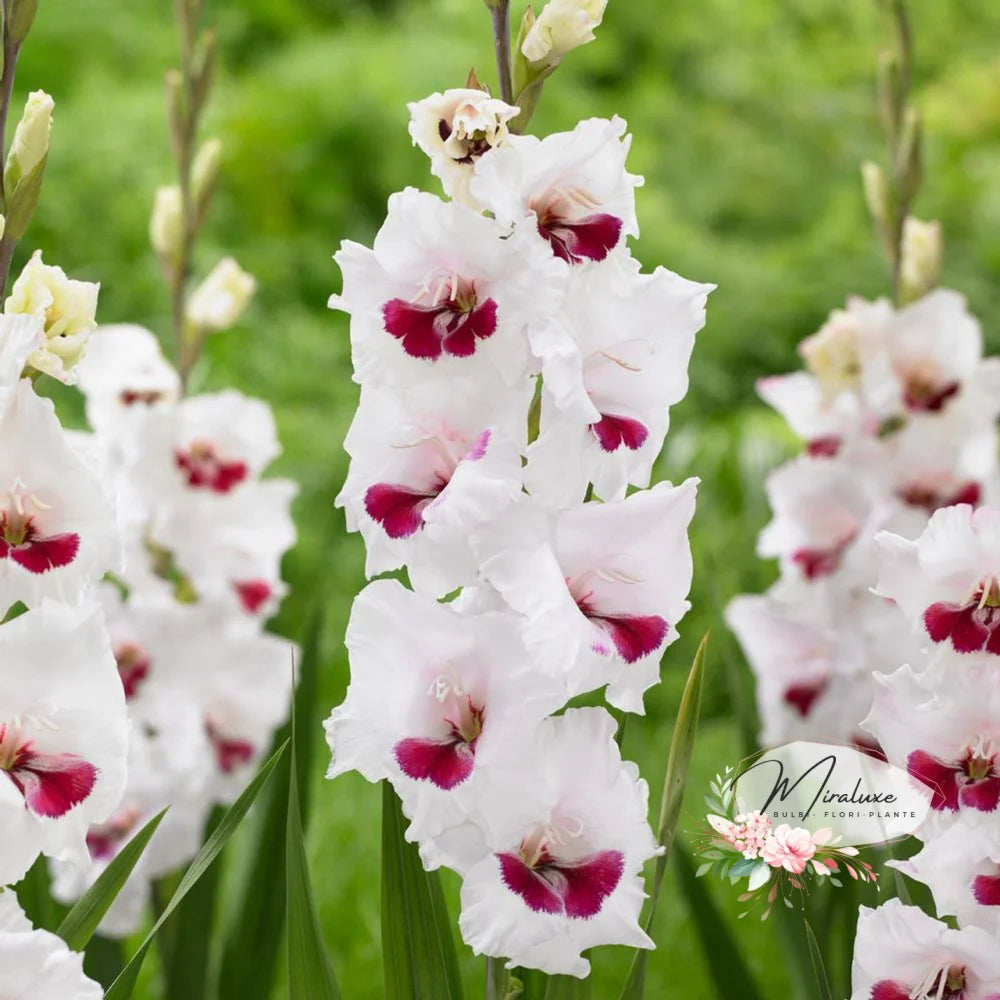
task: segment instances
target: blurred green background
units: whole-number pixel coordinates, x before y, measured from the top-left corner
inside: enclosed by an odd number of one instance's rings
[[[674,412],[663,476],[701,475],[703,482],[693,541],[696,571],[692,610],[664,661],[664,683],[648,699],[648,718],[628,727],[624,750],[644,768],[656,802],[673,712],[698,637],[713,627],[705,717],[683,827],[694,827],[708,776],[739,759],[755,730],[750,680],[720,615],[731,594],[767,585],[774,570],[753,557],[755,535],[767,517],[761,490],[762,473],[794,449],[794,441],[754,398],[755,377],[796,367],[795,345],[849,294],[882,295],[887,279],[870,234],[857,180],[859,160],[883,154],[871,95],[875,54],[889,34],[873,0],[612,0],[596,43],[572,54],[547,87],[532,131],[568,130],[582,116],[621,114],[635,133],[630,168],[647,179],[637,198],[642,237],[633,249],[648,267],[662,264],[688,277],[718,283],[692,362],[690,395]],[[232,253],[259,279],[260,295],[239,328],[212,340],[196,384],[209,389],[232,385],[273,403],[286,452],[273,469],[303,484],[296,510],[302,540],[285,565],[293,590],[275,628],[298,639],[317,591],[326,603],[320,717],[342,698],[348,674],[341,641],[352,595],[363,585],[361,539],[346,534],[332,503],[347,466],[340,446],[357,397],[350,376],[346,319],[324,307],[340,280],[330,256],[344,237],[369,243],[383,219],[387,194],[408,184],[438,189],[406,131],[406,102],[463,82],[472,64],[484,80],[493,78],[489,17],[480,0],[207,0],[209,19],[219,25],[220,59],[208,131],[224,139],[225,161],[217,201],[197,257],[202,274],[223,253]],[[37,245],[72,275],[102,282],[100,320],[138,322],[166,334],[168,301],[146,238],[153,189],[172,180],[164,120],[162,75],[177,59],[168,0],[44,0],[21,60],[16,101],[36,87],[51,91],[58,106],[42,203],[15,266]],[[916,214],[943,219],[946,239],[945,283],[966,292],[994,346],[1000,302],[1000,5],[974,0],[913,0],[917,45],[916,89],[927,120],[927,180]],[[372,1000],[382,995],[378,937],[378,790],[349,775],[329,784],[321,775],[327,752],[317,729],[310,857],[325,934],[346,998]],[[708,968],[728,957],[701,953],[689,906],[672,872],[658,916],[648,998],[716,996]],[[788,972],[788,949],[797,947],[778,920],[737,922],[734,892],[719,886],[713,892],[767,998],[798,996]],[[610,950],[595,957],[595,998],[615,997],[629,956]],[[830,951],[833,975],[843,977],[843,933],[809,911]],[[461,950],[474,995],[481,995],[482,964]]]

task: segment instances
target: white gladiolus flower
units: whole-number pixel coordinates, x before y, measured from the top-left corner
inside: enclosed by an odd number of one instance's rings
[[[89,824],[106,820],[120,801],[124,787],[128,728],[124,697],[100,611],[96,606],[71,608],[48,601],[0,627],[0,803],[0,885],[18,881],[40,853],[69,860],[87,858],[85,838]]]
[[[27,362],[38,370],[68,384],[75,381],[75,368],[82,357],[90,334],[96,325],[95,315],[100,284],[69,279],[61,267],[43,264],[41,251],[36,251],[17,278],[5,303],[4,312],[8,314],[24,314],[42,317],[44,322],[44,345],[30,355]]]
[[[595,36],[593,30],[601,24],[607,0],[549,0],[527,34],[521,48],[522,54],[531,63],[543,63],[550,66],[557,64],[569,51],[593,40]]]
[[[0,315],[0,409],[9,393],[15,389],[24,371],[30,355],[44,344],[44,331],[43,320],[36,316],[14,316]]]
[[[540,436],[529,448],[525,479],[530,493],[559,508],[581,501],[590,482],[596,495],[605,500],[622,499],[628,484],[648,487],[654,460],[661,450],[669,423],[669,406],[681,400],[687,390],[687,369],[696,331],[703,326],[705,302],[711,287],[687,281],[661,268],[650,275],[612,272],[586,273],[571,272],[563,321],[578,351],[555,351],[545,358],[540,338],[535,338],[536,351],[544,357]]]
[[[99,985],[85,976],[83,970],[83,956],[70,951],[64,941],[48,931],[34,929],[24,914],[13,891],[8,889],[0,891],[0,995],[11,1000],[101,1000],[104,992]]]
[[[914,906],[906,906],[896,898],[875,909],[860,907],[854,953],[851,1000],[937,1000],[948,996],[971,1000],[990,1000],[1000,992],[1000,953],[993,938],[979,928],[950,929],[947,924],[933,919]]]
[[[497,378],[492,385],[466,378],[450,383],[449,392],[415,390],[398,396],[376,387],[364,387],[359,408],[344,443],[352,458],[349,474],[336,503],[345,507],[349,530],[360,530],[367,544],[366,575],[371,576],[407,564],[413,586],[440,596],[474,580],[476,568],[468,533],[489,521],[521,494],[522,452],[530,385],[518,393],[505,388]]]
[[[519,384],[539,367],[530,354],[529,330],[554,315],[562,303],[561,272],[535,240],[515,233],[472,210],[409,188],[390,197],[388,215],[371,249],[346,241],[335,257],[345,277],[342,295],[330,297],[330,307],[350,313],[352,349],[356,381],[406,386],[436,378],[445,382],[460,374],[478,374],[484,364],[499,371],[508,384]]]
[[[78,384],[85,397],[88,422],[95,431],[106,437],[118,437],[130,427],[134,416],[177,404],[180,392],[180,380],[174,369],[165,359],[155,335],[145,328],[129,324],[98,326],[89,339],[87,353],[78,367]]]
[[[332,713],[325,726],[332,754],[329,778],[355,768],[369,780],[391,779],[412,823],[407,837],[421,842],[425,863],[456,865],[456,856],[468,858],[483,841],[472,828],[483,798],[503,788],[514,794],[523,777],[498,764],[510,744],[521,741],[543,718],[563,705],[567,693],[561,684],[538,677],[520,641],[516,620],[508,613],[461,614],[435,600],[412,593],[395,581],[379,580],[368,586],[355,601],[346,638],[353,678],[345,702]]]
[[[658,681],[660,653],[678,636],[676,626],[687,610],[692,568],[687,529],[694,511],[697,480],[691,479],[676,487],[666,482],[617,502],[588,503],[551,515],[526,500],[510,508],[472,539],[484,576],[524,619],[524,639],[540,670],[564,678],[573,694],[608,683],[607,699],[617,707],[641,713],[643,692]]]
[[[408,104],[410,117],[409,131],[413,140],[430,158],[432,172],[441,179],[445,192],[456,201],[477,207],[468,190],[476,161],[487,151],[503,144],[509,137],[508,122],[517,115],[518,109],[480,90],[459,88],[433,94],[421,101]]]
[[[119,565],[121,552],[114,501],[104,488],[99,475],[81,456],[59,424],[51,401],[36,396],[28,380],[22,380],[0,413],[0,606],[4,611],[18,600],[32,607],[46,596],[73,602],[79,601],[88,586]]]
[[[495,794],[484,798],[478,813],[490,853],[463,871],[460,926],[464,940],[478,953],[507,958],[511,966],[522,965],[551,973],[586,977],[591,966],[581,953],[594,945],[612,943],[648,949],[654,945],[637,923],[644,897],[640,874],[643,864],[659,851],[646,819],[648,790],[632,763],[622,762],[614,740],[615,722],[604,709],[577,709],[544,721],[529,738],[510,748],[510,771],[530,776],[529,794],[533,786],[544,803],[526,823],[514,794]]]
[[[503,146],[480,158],[470,189],[473,196],[504,225],[527,229],[533,240],[555,258],[573,266],[604,260],[630,236],[638,236],[634,191],[643,178],[627,173],[625,163],[631,142],[623,119],[616,117],[610,120],[596,118],[580,122],[572,132],[556,133],[541,139],[530,136],[513,137]]]
[[[242,270],[233,257],[224,257],[203,280],[192,294],[187,304],[187,321],[197,328],[209,332],[222,331],[234,325],[242,315],[256,291],[256,282],[253,276]]]

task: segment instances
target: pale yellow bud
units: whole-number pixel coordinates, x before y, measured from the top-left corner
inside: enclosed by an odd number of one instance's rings
[[[193,161],[191,173],[191,188],[193,201],[196,206],[203,207],[203,202],[214,185],[221,160],[222,146],[220,140],[213,138],[203,143]]]
[[[256,290],[255,279],[240,268],[233,257],[224,257],[195,290],[189,301],[187,309],[187,320],[196,328],[209,332],[220,331],[233,325],[244,311]]]
[[[860,345],[861,331],[855,318],[845,311],[836,310],[818,332],[802,341],[798,349],[811,373],[819,380],[826,395],[832,397],[843,391],[856,387],[861,372]]]
[[[905,299],[912,300],[920,297],[936,285],[941,263],[943,244],[941,224],[937,221],[925,222],[909,215],[904,222],[900,273]]]
[[[553,66],[559,62],[567,52],[595,39],[593,31],[601,23],[607,0],[550,0],[530,28],[521,46],[521,52],[529,63]]]
[[[28,364],[68,384],[74,380],[74,368],[82,356],[91,331],[95,328],[99,284],[70,279],[60,267],[45,265],[40,251],[36,251],[15,282],[3,308],[6,315],[38,315],[43,321],[44,346],[29,356]]]
[[[179,253],[183,236],[183,212],[180,188],[174,185],[157,188],[151,215],[149,232],[151,245],[160,258],[167,261],[174,261]]]
[[[30,175],[46,156],[48,152],[54,102],[48,94],[41,90],[30,93],[22,117],[16,128],[5,168],[5,182],[9,188]],[[12,178],[12,182],[7,180],[8,175]]]

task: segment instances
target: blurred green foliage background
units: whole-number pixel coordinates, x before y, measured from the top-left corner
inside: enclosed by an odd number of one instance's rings
[[[634,251],[649,268],[662,264],[692,279],[718,282],[692,363],[690,394],[674,413],[663,476],[701,475],[703,482],[693,539],[696,573],[692,610],[664,661],[664,684],[648,698],[648,717],[629,727],[624,746],[652,783],[654,808],[674,711],[697,638],[713,627],[705,718],[683,827],[694,827],[708,776],[739,759],[755,730],[750,678],[721,622],[721,609],[733,593],[766,585],[774,570],[754,559],[754,538],[767,516],[760,485],[764,471],[794,449],[794,442],[754,398],[755,377],[796,367],[795,345],[849,294],[882,295],[888,282],[862,206],[857,163],[883,153],[873,102],[873,62],[889,31],[873,0],[612,0],[597,42],[572,54],[546,88],[533,131],[570,129],[580,117],[621,114],[635,136],[630,167],[647,178],[637,198],[643,234]],[[285,572],[293,588],[275,628],[297,639],[317,594],[327,607],[319,718],[343,696],[348,672],[341,641],[352,595],[362,586],[362,546],[331,505],[347,466],[340,446],[355,404],[345,319],[324,306],[340,279],[330,257],[343,237],[369,242],[383,219],[387,194],[408,184],[438,189],[406,131],[406,102],[463,82],[472,64],[484,80],[493,78],[489,18],[481,0],[207,0],[209,19],[219,26],[220,61],[208,131],[225,141],[225,162],[214,212],[197,256],[202,274],[223,253],[232,253],[259,279],[260,295],[239,328],[211,341],[195,387],[234,386],[273,403],[286,452],[273,469],[303,484],[296,512],[302,538]],[[165,335],[169,304],[147,241],[147,218],[155,186],[172,181],[162,93],[162,75],[177,59],[168,0],[44,0],[22,57],[16,102],[35,87],[51,91],[58,107],[42,203],[18,258],[37,246],[74,276],[102,281],[100,320],[139,322]],[[928,124],[926,183],[916,214],[943,219],[946,239],[945,283],[966,293],[995,347],[1000,303],[1000,5],[974,0],[913,0],[917,45],[916,90]],[[351,776],[327,784],[316,767],[310,842],[314,881],[327,940],[346,998],[369,1000],[382,996],[378,941],[378,790]],[[647,997],[713,997],[709,965],[728,961],[726,954],[703,955],[677,878],[669,876],[658,920]],[[798,947],[779,920],[735,922],[739,907],[729,887],[712,887],[766,997],[784,1000],[800,989],[788,976],[788,949]],[[615,997],[628,956],[610,951],[595,958],[595,998]],[[825,925],[820,898],[814,915],[843,990],[845,928]],[[463,962],[478,995],[482,966],[463,949]],[[317,728],[317,762],[327,757]]]

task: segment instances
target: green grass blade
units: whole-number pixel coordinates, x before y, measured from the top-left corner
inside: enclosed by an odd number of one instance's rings
[[[707,970],[715,986],[715,994],[720,997],[739,997],[743,1000],[761,1000],[761,994],[742,955],[737,941],[712,898],[703,879],[696,878],[694,865],[683,845],[678,844],[673,854],[673,865],[697,931]],[[725,955],[725,961],[719,961],[719,955]]]
[[[404,837],[406,822],[397,797],[389,782],[382,782],[382,882],[381,909],[383,964],[386,1000],[461,1000],[462,992],[451,925],[441,889],[438,872],[424,872],[416,846],[407,842]]]
[[[128,1000],[132,995],[142,963],[157,932],[220,853],[243,819],[288,747],[287,741],[266,761],[257,774],[225,814],[184,874],[173,896],[138,949],[107,991],[104,1000]]]
[[[833,1000],[833,995],[829,983],[820,947],[810,924],[808,920],[804,920],[805,931],[816,984],[818,1000]]]
[[[300,808],[296,739],[297,732],[295,699],[293,699],[291,718],[291,752],[289,770],[285,848],[286,870],[286,927],[288,982],[288,1000],[340,1000],[341,996],[330,960],[324,945],[309,876]]]
[[[93,884],[73,906],[60,924],[56,932],[73,951],[82,951],[90,940],[105,914],[121,890],[166,813],[165,808],[150,820],[135,836],[130,839]]]
[[[657,858],[645,927],[648,934],[652,926],[661,887],[680,815],[688,772],[698,725],[704,677],[704,668],[708,637],[706,632],[697,649],[682,696],[672,736],[666,767],[658,829],[658,838],[665,851]],[[620,996],[621,1000],[642,1000],[644,994],[648,952],[642,949],[637,949]]]
[[[235,914],[222,952],[218,988],[218,1000],[267,1000],[271,995],[283,933],[286,905],[286,867],[273,861],[285,855],[290,766],[284,761],[262,796],[256,813],[255,838],[250,858],[241,874]],[[317,737],[321,739],[319,717],[322,700],[318,694],[325,601],[320,596],[310,617],[303,640],[293,709],[298,720],[294,743],[299,779],[298,791],[303,830],[307,829],[311,787],[309,780]],[[292,736],[291,721],[276,736],[276,745]],[[246,954],[254,954],[253,964],[246,961]]]
[[[192,888],[162,931],[171,930],[163,961],[168,997],[182,997],[186,1000],[205,1000],[209,993],[209,977],[219,886],[223,867],[221,859],[217,858]],[[205,841],[209,838],[224,814],[222,807],[216,807],[206,824]]]

